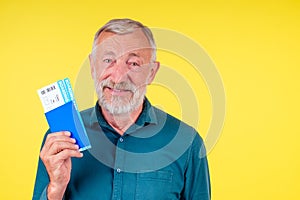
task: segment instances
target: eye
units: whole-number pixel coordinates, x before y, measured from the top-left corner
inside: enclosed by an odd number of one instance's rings
[[[141,62],[138,58],[134,57],[130,58],[127,62],[128,66],[132,68],[139,68],[141,66]]]
[[[114,61],[112,59],[108,58],[102,60],[104,61],[102,62],[107,63],[112,63]]]
[[[141,66],[136,62],[129,62],[129,65],[135,67]]]

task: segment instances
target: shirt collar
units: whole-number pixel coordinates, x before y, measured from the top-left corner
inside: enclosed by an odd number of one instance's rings
[[[136,121],[126,132],[128,134],[140,128],[149,124],[157,124],[157,117],[154,111],[154,108],[146,97],[145,98],[143,104],[143,109],[141,113]],[[91,111],[90,121],[90,125],[97,123],[103,128],[106,128],[113,129],[107,122],[103,116],[102,111],[101,113],[101,108],[98,103],[97,101],[96,104],[92,112]]]

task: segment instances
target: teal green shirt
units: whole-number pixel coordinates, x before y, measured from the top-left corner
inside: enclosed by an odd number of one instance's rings
[[[81,114],[92,148],[83,152],[84,156],[81,158],[72,158],[72,165],[71,178],[66,190],[64,197],[66,199],[79,200],[151,200],[172,200],[179,199],[210,200],[210,180],[207,160],[202,140],[198,133],[192,128],[181,121],[162,111],[152,106],[147,99],[145,99],[142,112],[135,123],[121,137],[105,120],[97,103],[95,107],[81,112]],[[46,194],[49,178],[44,165],[39,158],[35,185],[33,199],[47,199]]]

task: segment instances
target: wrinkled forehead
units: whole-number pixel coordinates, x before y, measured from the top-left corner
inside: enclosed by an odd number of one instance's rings
[[[133,32],[125,34],[118,34],[110,32],[102,32],[96,40],[94,44],[93,50],[92,54],[100,55],[108,52],[117,56],[125,55],[130,53],[133,52],[138,52],[142,54],[151,54],[152,49],[150,44],[147,38],[143,32],[139,29],[138,29]]]

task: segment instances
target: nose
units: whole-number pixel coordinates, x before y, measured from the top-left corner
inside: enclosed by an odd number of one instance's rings
[[[127,79],[129,71],[126,60],[122,58],[118,58],[120,59],[117,59],[111,68],[111,72],[110,77],[113,82],[118,83],[128,80]]]

